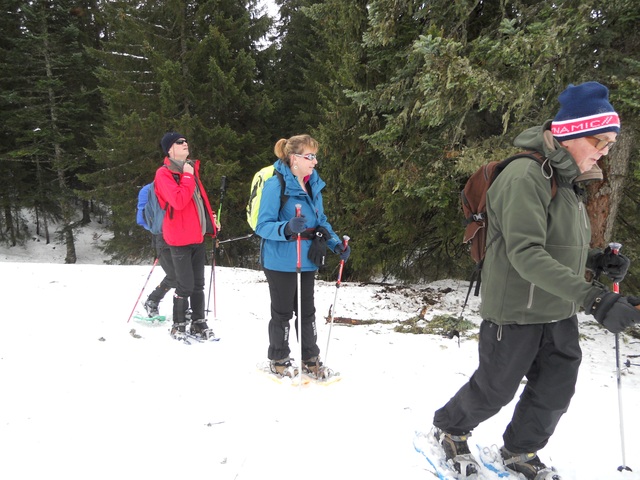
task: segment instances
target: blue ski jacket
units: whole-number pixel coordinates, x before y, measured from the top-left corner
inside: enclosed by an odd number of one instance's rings
[[[255,233],[262,238],[261,245],[261,263],[264,268],[271,270],[287,272],[296,272],[297,266],[297,237],[294,233],[289,239],[284,235],[285,227],[290,219],[296,215],[295,204],[301,204],[301,213],[305,218],[305,225],[307,229],[314,229],[319,226],[326,228],[332,235],[327,242],[327,248],[333,252],[340,239],[333,230],[325,215],[323,205],[322,190],[326,185],[315,170],[307,180],[308,193],[302,187],[287,165],[278,159],[274,164],[275,169],[282,174],[285,181],[285,195],[289,198],[280,210],[281,196],[281,185],[276,175],[272,176],[264,184]],[[301,271],[316,271],[318,267],[307,256],[312,241],[303,239],[301,243]]]

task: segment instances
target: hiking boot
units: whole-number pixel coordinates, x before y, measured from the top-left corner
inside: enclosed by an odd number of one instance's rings
[[[186,328],[187,324],[183,322],[174,322],[170,331],[170,335],[175,339],[184,340],[186,337]]]
[[[531,453],[514,453],[502,447],[500,451],[505,468],[514,472],[519,473],[524,476],[527,480],[560,480],[561,478],[554,468],[546,466],[539,458],[535,452]]]
[[[159,303],[149,299],[146,299],[148,300],[144,303],[144,307],[149,317],[154,317],[159,315]]]
[[[327,367],[323,365],[318,356],[316,356],[303,361],[302,368],[303,373],[305,373],[320,379],[327,378],[333,375],[333,371]]]
[[[190,328],[190,332],[192,335],[200,337],[207,340],[211,339],[215,337],[213,330],[209,328],[205,319],[196,320],[192,321]]]
[[[467,441],[471,434],[470,432],[462,435],[455,435],[445,432],[437,427],[433,427],[433,433],[434,437],[443,448],[447,462],[452,465],[457,472],[467,477],[477,474],[479,470],[479,464],[472,455],[468,446]]]
[[[298,374],[298,368],[293,366],[290,357],[285,358],[280,360],[270,360],[270,368],[271,372],[277,375],[284,377],[288,377],[293,378]]]

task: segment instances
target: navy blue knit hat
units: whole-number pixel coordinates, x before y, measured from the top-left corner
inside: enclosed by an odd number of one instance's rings
[[[607,132],[620,133],[620,122],[619,117],[608,100],[609,94],[608,88],[597,82],[592,81],[577,85],[570,84],[558,97],[561,107],[551,125],[552,134],[560,141],[595,135]]]
[[[163,151],[166,156],[169,150],[175,142],[181,138],[186,138],[182,134],[175,132],[167,132],[163,137],[160,143]]]

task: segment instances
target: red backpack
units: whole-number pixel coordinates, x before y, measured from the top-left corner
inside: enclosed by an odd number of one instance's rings
[[[463,242],[469,246],[471,256],[477,264],[470,278],[469,291],[464,305],[466,306],[473,283],[477,280],[475,292],[475,296],[479,295],[481,276],[481,271],[486,249],[498,237],[492,238],[487,245],[487,227],[488,221],[486,207],[486,193],[499,174],[513,161],[519,158],[527,157],[535,160],[544,167],[545,158],[538,152],[531,151],[519,153],[501,161],[493,161],[481,167],[471,175],[461,193],[461,202],[465,220],[465,228]],[[557,182],[553,173],[549,172],[551,180],[551,191],[553,200],[557,192]]]

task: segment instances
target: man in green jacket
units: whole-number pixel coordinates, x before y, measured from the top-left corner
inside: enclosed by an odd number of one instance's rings
[[[620,129],[619,119],[608,99],[608,88],[596,82],[587,82],[579,85],[571,85],[559,95],[560,109],[555,118],[520,134],[513,143],[523,150],[539,152],[546,159],[543,164],[526,157],[513,161],[496,179],[487,193],[488,245],[483,268],[479,366],[470,379],[445,406],[435,412],[433,434],[442,447],[448,461],[463,477],[473,475],[479,468],[467,445],[467,439],[475,427],[495,414],[513,399],[524,376],[527,383],[503,436],[504,445],[500,450],[505,467],[521,474],[529,480],[554,480],[560,477],[539,459],[536,452],[546,445],[573,396],[582,355],[579,343],[577,312],[582,307],[613,333],[640,322],[639,299],[609,292],[600,284],[585,281],[585,270],[602,271],[615,281],[621,281],[629,267],[629,259],[610,250],[590,249],[591,231],[580,184],[587,179],[602,178],[596,162],[613,148]],[[552,196],[551,174],[556,176],[557,192]]]

